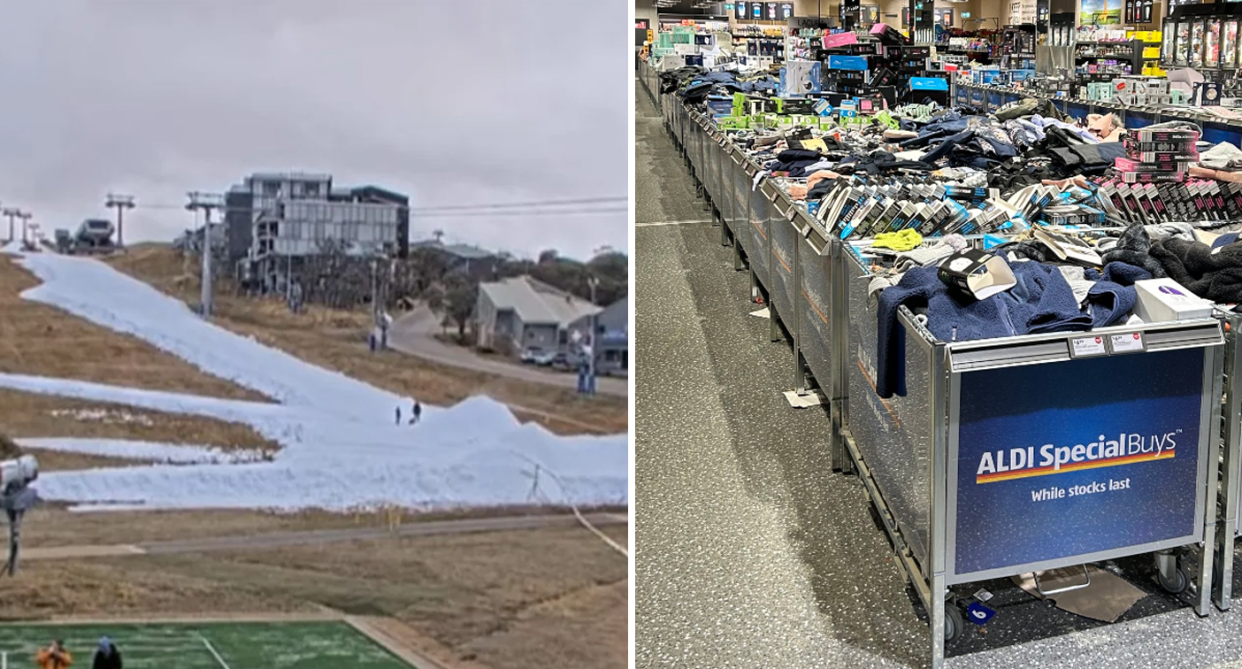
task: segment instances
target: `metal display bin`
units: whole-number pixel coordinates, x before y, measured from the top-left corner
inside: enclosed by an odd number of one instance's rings
[[[909,309],[898,310],[905,345],[896,347],[905,366],[906,395],[883,400],[873,391],[871,357],[878,348],[875,306],[868,305],[864,265],[848,245],[843,251],[849,304],[837,304],[836,314],[847,315],[854,358],[848,366],[850,394],[841,435],[894,546],[903,573],[913,584],[930,618],[932,668],[943,667],[945,639],[957,636],[965,622],[948,586],[1155,552],[1160,584],[1171,592],[1184,590],[1192,579],[1173,551],[1192,546],[1215,546],[1216,514],[1207,510],[1207,500],[1216,500],[1224,343],[1223,329],[1218,318],[1104,328],[1087,333],[1060,333],[955,342],[938,341]],[[1195,611],[1207,616],[1214,551],[1200,552]],[[1046,394],[1025,389],[1056,389]]]
[[[732,213],[734,197],[732,171],[734,166],[730,156],[733,146],[721,136],[714,136],[717,143],[715,150],[716,159],[715,192],[713,202],[716,208],[722,229],[722,242],[727,234],[727,230]]]
[[[699,171],[705,210],[708,212],[709,218],[713,217],[712,193],[711,193],[713,173],[712,164],[713,141],[708,132],[704,118],[700,116],[697,120],[700,149],[699,154]]]
[[[772,263],[771,257],[769,227],[772,204],[765,190],[766,180],[749,192],[749,203],[748,212],[749,220],[748,233],[753,237],[749,255],[752,281],[752,297],[762,296],[766,302],[771,280],[769,268]]]
[[[779,331],[776,327],[777,320],[791,333],[796,331],[796,322],[794,306],[795,285],[794,276],[794,267],[798,236],[792,221],[796,211],[794,203],[774,181],[766,180],[760,188],[773,204],[769,209],[769,234],[770,244],[769,273],[772,281],[768,284],[770,314],[773,326],[773,340],[778,339]]]
[[[704,184],[708,194],[710,203],[709,214],[714,226],[716,223],[716,216],[720,194],[720,163],[722,150],[714,133],[710,121],[705,121],[705,175]]]
[[[1125,126],[1129,129],[1136,129],[1145,127],[1156,124],[1156,119],[1155,115],[1151,113],[1131,110],[1127,110],[1125,116]]]
[[[1231,609],[1235,543],[1238,535],[1238,510],[1242,494],[1242,400],[1242,339],[1239,328],[1242,328],[1242,314],[1225,311],[1224,316],[1227,326],[1224,371],[1222,438],[1222,455],[1220,464],[1219,525],[1219,539],[1215,548],[1217,569],[1213,577],[1213,598],[1218,608],[1224,611]]]
[[[747,231],[749,226],[748,211],[749,201],[747,195],[749,191],[752,175],[750,161],[741,148],[734,146],[730,154],[731,167],[730,171],[732,199],[731,216],[728,226],[731,234],[734,250],[735,268],[740,271],[743,267],[742,254],[751,238]]]
[[[805,385],[804,368],[809,371],[828,400],[833,399],[832,385],[835,372],[833,338],[835,323],[831,290],[833,238],[819,226],[811,224],[804,237],[797,242],[796,300],[798,317],[797,347],[795,351],[795,390],[801,390]]]
[[[986,96],[984,90],[980,88],[970,88],[970,105],[982,109],[986,102]]]
[[[706,189],[707,175],[705,133],[697,116],[692,117],[695,149],[692,159],[692,168],[700,194],[706,204],[708,197]]]
[[[994,112],[1003,105],[1002,95],[1000,91],[989,91],[988,93],[986,106],[988,112]]]
[[[711,206],[709,213],[714,225],[718,224],[720,203],[722,199],[721,178],[721,161],[723,157],[723,150],[716,135],[713,122],[709,119],[705,121],[706,143],[707,148],[706,153],[709,177],[706,183],[710,197]]]
[[[843,327],[840,321],[842,317],[836,307],[840,285],[836,257],[841,243],[811,218],[806,233],[798,242],[796,258],[798,330],[794,350],[795,374],[795,390],[802,390],[805,385],[806,370],[810,371],[829,409],[831,425],[839,423],[839,402],[844,395],[841,366],[843,348],[839,341]],[[829,438],[830,461],[834,469],[840,469],[845,461],[840,440]],[[835,434],[835,429],[830,429],[829,434]]]

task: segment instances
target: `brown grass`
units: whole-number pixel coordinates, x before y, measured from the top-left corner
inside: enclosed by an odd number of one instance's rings
[[[538,604],[521,613],[502,630],[494,634],[473,640],[462,647],[463,656],[475,658],[495,669],[543,669],[547,667],[591,667],[595,669],[625,669],[628,661],[628,582],[623,580],[612,584],[590,586],[547,602]]]
[[[0,620],[29,620],[61,615],[117,615],[128,613],[147,615],[163,612],[170,614],[190,614],[198,612],[239,611],[255,612],[314,611],[315,607],[307,602],[287,598],[244,584],[199,577],[191,573],[162,570],[142,558],[106,559],[95,558],[90,560],[30,561],[22,563],[16,578],[7,579],[4,598],[0,598]]]
[[[13,438],[56,437],[87,437],[105,439],[126,439],[216,447],[226,450],[258,450],[273,452],[279,449],[279,444],[265,438],[249,426],[206,417],[145,410],[118,404],[85,401],[23,392],[0,388],[0,430]],[[81,411],[106,412],[102,419],[79,418],[76,414]]]
[[[40,472],[63,471],[75,471],[100,468],[127,467],[145,464],[149,461],[67,452],[33,448],[28,448],[23,451],[37,458]]]
[[[518,531],[380,540],[196,554],[152,555],[84,560],[28,561],[5,591],[0,617],[29,619],[53,615],[174,615],[313,611],[323,606],[354,615],[394,617],[462,659],[475,659],[495,669],[577,669],[581,667],[621,668],[626,661],[627,561],[580,526]],[[134,514],[71,514],[58,510],[38,509],[26,520],[25,544],[43,546],[48,533],[61,540],[80,526],[103,522],[96,534],[111,533],[113,543],[131,540],[137,535],[185,536],[185,527],[195,527],[197,535],[317,527],[349,522],[346,517],[312,513],[284,516],[246,512],[175,512],[142,514],[145,520],[137,522]]]
[[[426,538],[394,539],[189,556],[143,556],[145,567],[232,583],[243,590],[260,589],[277,600],[312,601],[353,615],[392,616],[468,659],[476,658],[496,669],[607,667],[626,666],[627,561],[584,529],[571,527]]]
[[[387,515],[382,511],[338,513],[319,510],[309,510],[287,513],[257,510],[158,510],[82,514],[47,505],[42,505],[28,513],[23,532],[23,545],[46,547],[81,545],[107,545],[208,538],[224,536],[246,536],[285,531],[387,527]],[[458,519],[508,516],[558,514],[564,510],[532,507],[506,507],[417,513],[403,512],[402,524]],[[602,530],[624,545],[624,541],[612,532],[626,533],[624,526],[606,526]]]
[[[620,433],[628,432],[628,402],[625,398],[602,396],[583,398],[573,391],[434,363],[388,350],[375,355],[367,350],[366,337],[370,322],[368,314],[308,306],[305,314],[293,315],[279,300],[236,297],[225,280],[216,295],[216,324],[289,353],[307,362],[338,371],[376,386],[433,405],[448,406],[475,395],[486,394],[500,401],[597,427],[597,432]],[[199,302],[197,262],[186,264],[170,246],[148,244],[131,247],[127,253],[108,257],[107,261],[118,269],[190,304]],[[575,434],[592,431],[575,424],[540,415],[516,412],[522,420],[535,420],[558,434]]]
[[[0,372],[43,375],[156,390],[182,392],[215,397],[267,401],[261,394],[208,374],[134,337],[117,333],[52,307],[20,298],[20,293],[39,284],[37,279],[8,256],[0,256]]]

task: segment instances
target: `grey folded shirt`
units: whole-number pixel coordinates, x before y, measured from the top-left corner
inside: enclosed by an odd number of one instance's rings
[[[1084,268],[1077,266],[1058,266],[1058,269],[1071,288],[1077,300],[1080,307],[1085,303],[1089,292],[1095,282],[1090,280],[1085,279]]]

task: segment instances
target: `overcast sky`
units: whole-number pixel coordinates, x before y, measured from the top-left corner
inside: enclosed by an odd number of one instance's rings
[[[112,216],[102,205],[108,192],[134,194],[139,206],[126,215],[126,241],[170,239],[194,223],[191,213],[175,208],[142,208],[146,205],[184,205],[189,190],[222,192],[254,170],[332,172],[336,186],[373,184],[409,194],[415,207],[593,197],[626,197],[628,190],[628,90],[633,84],[627,0],[469,0],[3,0],[0,9],[0,204],[30,209],[44,228],[75,227],[85,217]],[[418,240],[441,228],[448,238],[530,255],[549,247],[581,258],[602,245],[627,248],[627,213],[583,216],[413,219],[411,236]]]

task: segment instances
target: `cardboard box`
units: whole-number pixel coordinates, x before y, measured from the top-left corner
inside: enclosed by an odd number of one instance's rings
[[[1134,313],[1147,322],[1166,322],[1210,317],[1213,311],[1212,303],[1193,294],[1188,289],[1169,278],[1136,281],[1135,286],[1138,298]]]
[[[1185,165],[1176,161],[1172,162],[1143,162],[1130,158],[1125,158],[1119,157],[1115,159],[1115,167],[1119,170],[1125,172],[1164,172],[1185,171]]]
[[[1013,288],[1016,284],[1016,278],[1006,261],[1002,258],[977,249],[971,249],[964,252],[952,255],[939,266],[938,276],[945,284],[977,299],[984,299]]]

